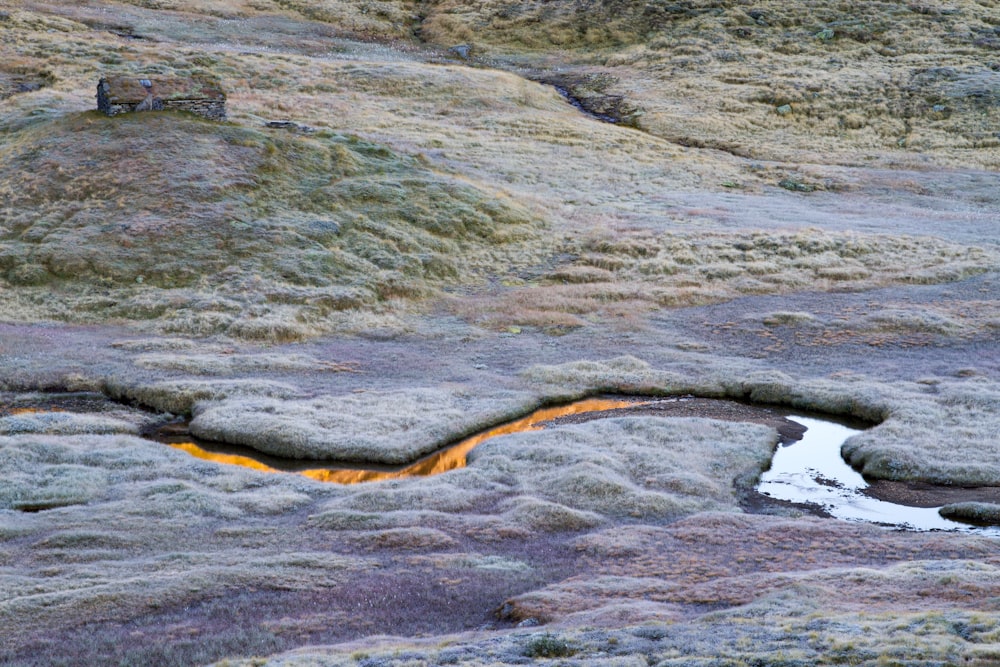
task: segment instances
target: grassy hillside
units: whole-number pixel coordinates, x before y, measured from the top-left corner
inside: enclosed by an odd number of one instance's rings
[[[0,277],[6,318],[90,321],[154,319],[163,330],[282,340],[335,329],[365,329],[376,313],[401,312],[450,287],[464,291],[490,284],[542,286],[489,305],[462,301],[455,311],[492,325],[578,326],[593,314],[713,301],[745,293],[882,284],[892,280],[949,280],[989,266],[990,256],[928,242],[814,238],[804,241],[819,257],[788,262],[770,255],[783,242],[728,234],[705,243],[681,237],[607,231],[624,224],[661,227],[677,215],[660,190],[686,188],[756,190],[783,183],[806,190],[838,187],[775,164],[751,165],[724,153],[684,148],[708,145],[755,158],[793,158],[821,163],[995,165],[998,155],[994,23],[1000,25],[997,8],[959,2],[953,12],[891,3],[846,8],[765,3],[750,9],[736,3],[519,3],[191,2],[165,1],[53,6],[24,2],[3,12],[0,118]],[[108,72],[144,76],[212,73],[228,91],[231,122],[218,125],[182,115],[104,118],[92,111],[95,80]],[[484,64],[559,84],[597,108],[627,109],[637,130],[595,122],[564,102],[554,90]],[[289,117],[314,133],[264,128],[263,120]],[[874,258],[888,251],[899,266],[855,260],[857,242]],[[463,61],[443,48],[461,40],[473,44],[472,61]],[[757,248],[741,263],[717,270],[749,243]]]
[[[6,202],[0,264],[11,288],[44,288],[61,294],[72,318],[107,317],[145,318],[169,315],[175,327],[258,336],[253,327],[270,327],[268,315],[290,305],[293,322],[308,325],[329,313],[396,298],[424,296],[445,282],[471,281],[532,257],[525,246],[538,237],[537,220],[510,199],[431,170],[384,147],[330,133],[310,137],[216,124],[180,114],[108,118],[89,112],[42,119],[15,127],[0,150],[0,175]],[[81,284],[101,288],[101,293],[81,292]]]
[[[957,2],[944,6],[913,2],[815,3],[713,1],[655,2],[620,0],[564,2],[446,2],[436,3],[420,34],[441,43],[468,40],[517,63],[529,65],[540,61],[551,66],[554,48],[559,60],[574,63],[590,74],[600,73],[615,82],[609,89],[645,111],[638,124],[653,134],[692,146],[709,146],[756,158],[863,164],[891,151],[897,160],[919,163],[933,157],[955,165],[977,164],[995,169],[998,164],[1000,99],[1000,7],[994,2]]]

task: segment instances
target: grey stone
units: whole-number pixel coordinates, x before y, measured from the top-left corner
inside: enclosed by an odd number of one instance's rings
[[[466,44],[459,44],[461,45],[456,45],[449,48],[449,52],[450,52],[465,60],[469,59],[472,53],[473,49],[472,45]]]
[[[316,132],[316,129],[310,126],[287,120],[276,120],[274,121],[266,121],[265,126],[269,128],[280,129],[285,129],[308,134]]]

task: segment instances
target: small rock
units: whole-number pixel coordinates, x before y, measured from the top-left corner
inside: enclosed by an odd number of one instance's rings
[[[465,60],[469,59],[474,48],[468,44],[461,44],[450,47],[448,50],[462,59]]]
[[[535,627],[541,624],[537,618],[531,617],[519,622],[516,627],[520,628],[531,627]]]
[[[830,28],[825,28],[814,34],[814,37],[821,40],[826,41],[832,40],[835,36],[835,31]]]
[[[313,133],[317,130],[313,127],[286,120],[278,120],[276,121],[266,121],[265,126],[269,128],[280,129],[285,129],[305,133]]]
[[[792,108],[790,104],[786,104],[780,106],[776,108],[776,112],[780,115],[787,115],[792,112]]]

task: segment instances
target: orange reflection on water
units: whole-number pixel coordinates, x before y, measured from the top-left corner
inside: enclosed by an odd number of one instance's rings
[[[539,424],[565,416],[618,409],[643,404],[636,401],[590,398],[563,406],[540,409],[521,419],[501,425],[465,439],[453,446],[422,459],[403,469],[391,471],[353,469],[320,469],[304,470],[298,473],[319,481],[347,484],[438,474],[466,466],[468,452],[483,442],[497,436],[521,432],[541,430]],[[240,465],[264,472],[282,472],[246,456],[210,452],[192,443],[180,443],[170,445],[201,459],[222,463]]]
[[[186,442],[182,443],[169,443],[169,446],[187,453],[197,458],[214,462],[232,465],[237,465],[254,469],[263,472],[284,472],[280,470],[266,465],[250,457],[245,456],[212,452],[204,449],[192,442]]]

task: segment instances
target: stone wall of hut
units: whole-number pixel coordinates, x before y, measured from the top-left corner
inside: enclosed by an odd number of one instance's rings
[[[98,109],[109,116],[140,111],[177,110],[190,112],[211,120],[222,121],[227,119],[225,100],[197,99],[188,99],[166,100],[158,98],[147,99],[137,103],[112,103],[101,87],[98,88]]]
[[[227,118],[225,105],[225,101],[209,100],[169,100],[161,102],[163,110],[180,110],[190,112],[212,120],[223,121]]]

